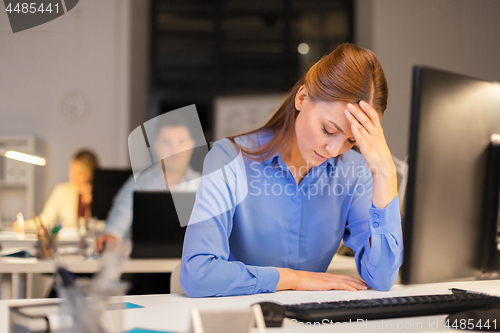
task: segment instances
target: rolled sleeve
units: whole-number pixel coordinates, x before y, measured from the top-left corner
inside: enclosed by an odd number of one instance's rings
[[[254,294],[263,293],[274,293],[277,289],[277,285],[279,281],[280,277],[279,271],[274,267],[261,267],[253,266],[256,272],[257,282],[254,289],[252,293]]]
[[[368,242],[364,249],[364,253],[357,253],[357,258],[358,271],[367,284],[373,288],[382,291],[389,290],[395,283],[402,262],[403,250],[401,223],[401,218],[399,210],[399,199],[397,195],[389,204],[386,208],[382,209],[375,208],[373,205],[369,210],[370,217],[369,217],[371,241],[371,246]]]
[[[368,210],[368,215],[364,221],[358,219],[350,229],[351,234],[345,244],[353,249],[358,272],[362,279],[371,287],[378,290],[383,291],[389,290],[395,282],[402,262],[403,254],[403,242],[401,224],[401,217],[399,209],[399,199],[397,195],[384,209],[378,209],[372,205]]]
[[[372,202],[372,206],[369,210],[370,222],[370,230],[372,236],[376,235],[393,233],[401,229],[401,220],[399,206],[399,200],[397,195],[387,206],[386,208],[382,209],[376,208]]]

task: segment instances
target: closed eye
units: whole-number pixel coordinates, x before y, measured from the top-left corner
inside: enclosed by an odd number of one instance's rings
[[[323,130],[326,135],[331,136],[338,134],[339,133],[331,133],[327,131],[325,127],[323,127]],[[348,139],[348,140],[350,144],[354,144],[357,142],[354,140]]]
[[[337,133],[331,133],[327,131],[325,127],[323,127],[323,130],[326,135],[331,136],[335,134]]]

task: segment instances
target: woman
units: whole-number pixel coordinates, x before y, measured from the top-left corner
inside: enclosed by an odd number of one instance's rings
[[[63,228],[77,228],[78,218],[91,216],[90,207],[92,200],[92,184],[94,169],[98,167],[98,160],[94,153],[88,150],[81,150],[73,156],[69,166],[69,181],[62,183],[56,185],[44,206],[43,210],[39,216],[45,226],[52,225],[59,221]],[[25,226],[26,229],[34,229],[35,227],[33,220],[27,220]],[[20,230],[17,220],[14,224],[14,229],[19,232]]]
[[[378,59],[372,52],[349,44],[342,44],[337,49],[317,62],[293,88],[282,105],[264,126],[249,133],[217,142],[205,160],[204,175],[197,193],[197,198],[185,237],[180,279],[183,290],[191,297],[241,295],[289,289],[302,290],[320,290],[343,289],[353,291],[374,288],[380,290],[389,290],[396,280],[403,253],[396,171],[379,121],[387,105],[387,83]],[[354,251],[358,272],[364,281],[347,276],[324,273],[342,240]],[[244,167],[239,169],[235,152],[230,142],[241,151]],[[362,154],[351,149],[356,142]]]

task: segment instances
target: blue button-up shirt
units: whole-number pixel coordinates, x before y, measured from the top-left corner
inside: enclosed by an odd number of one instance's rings
[[[242,295],[276,291],[280,275],[276,267],[325,273],[341,241],[354,251],[358,273],[370,287],[380,290],[389,290],[396,280],[403,253],[402,233],[398,197],[394,198],[385,209],[376,209],[372,203],[373,177],[361,154],[351,150],[339,157],[329,159],[320,165],[312,168],[304,179],[298,185],[278,152],[262,161],[256,161],[240,156],[227,138],[216,143],[205,159],[203,176],[197,194],[197,198],[185,236],[180,279],[183,290],[191,297]],[[243,148],[255,149],[269,141],[271,133],[260,133],[237,138],[236,142]],[[237,160],[243,161],[238,166]]]

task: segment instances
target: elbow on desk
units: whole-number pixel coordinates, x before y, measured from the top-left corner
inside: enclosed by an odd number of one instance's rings
[[[211,286],[206,277],[207,269],[204,269],[198,265],[183,258],[181,266],[180,277],[181,288],[189,297],[196,298],[216,296],[219,296],[218,291],[214,291],[214,286]]]
[[[379,284],[371,286],[374,289],[378,291],[382,291],[383,292],[388,291],[392,288],[393,284],[390,284],[386,283],[384,284]]]
[[[188,277],[183,277],[181,273],[181,279],[180,277],[182,291],[183,290],[189,297],[194,298],[198,298],[214,296],[207,293],[207,291],[203,286],[203,285],[200,280],[196,281],[198,280]]]
[[[392,288],[395,283],[397,279],[398,274],[397,270],[393,275],[388,278],[386,277],[380,277],[376,278],[370,277],[370,279],[366,279],[365,282],[372,288],[378,291],[388,291]]]

